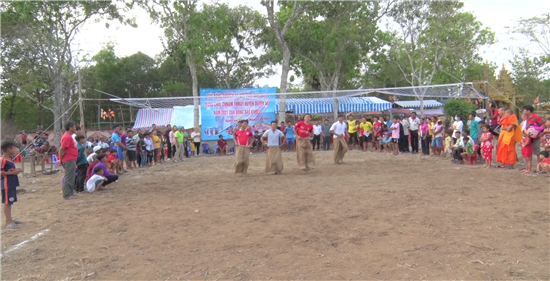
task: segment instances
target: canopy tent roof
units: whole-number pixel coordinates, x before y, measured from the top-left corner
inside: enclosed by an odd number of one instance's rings
[[[330,113],[334,112],[334,98],[319,98],[315,99],[307,98],[288,98],[286,101],[286,112],[290,111],[297,114],[303,114],[310,113],[314,114],[323,113]],[[338,97],[338,111],[341,112],[370,111],[381,111],[391,109],[391,103],[376,97]],[[277,100],[276,107],[276,113],[279,113],[280,100]]]
[[[420,101],[418,100],[414,100],[410,101],[396,101],[394,102],[395,104],[404,108],[420,108]],[[427,108],[443,107],[443,104],[435,100],[424,100],[423,103],[424,103],[424,107]]]

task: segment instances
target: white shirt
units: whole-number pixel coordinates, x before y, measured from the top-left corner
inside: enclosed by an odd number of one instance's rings
[[[193,138],[193,141],[196,142],[200,142],[201,140],[201,134],[196,132],[192,132],[191,134],[191,138]]]
[[[280,146],[281,142],[281,138],[285,137],[284,136],[284,135],[281,131],[277,129],[274,131],[272,129],[265,131],[262,137],[268,138],[267,139],[267,146],[271,147],[272,146]]]
[[[457,131],[460,132],[464,131],[463,130],[463,125],[464,125],[463,121],[459,120],[458,121],[454,121],[453,126],[452,124],[453,128],[453,136],[455,135]]]
[[[96,182],[101,181],[99,180],[103,181],[104,179],[104,177],[100,175],[95,174],[93,175],[92,175],[86,183],[86,188],[89,193],[94,192],[96,188]]]
[[[314,135],[320,135],[322,132],[322,126],[320,125],[314,125],[313,127],[313,131]]]
[[[338,138],[338,135],[345,135],[347,124],[346,122],[342,123],[341,123],[338,121],[334,123],[333,124],[330,129],[332,131],[334,131],[335,135],[334,133],[333,138]]]
[[[90,154],[86,159],[88,163],[89,163],[93,162],[94,158],[97,154],[98,153],[94,152]]]
[[[410,127],[410,131],[418,131],[420,123],[420,118],[416,117],[413,121],[412,117],[409,118]]]
[[[404,135],[408,136],[409,134],[409,125],[410,127],[408,120],[405,118],[404,118],[401,123],[403,128],[404,134]]]
[[[78,135],[74,134],[73,133],[72,137],[75,143],[76,146],[78,144],[76,140],[76,136]]]

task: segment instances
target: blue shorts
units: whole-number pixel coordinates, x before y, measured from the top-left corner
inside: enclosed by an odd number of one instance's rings
[[[287,142],[290,143],[291,143],[295,142],[295,138],[287,138]]]
[[[433,147],[442,148],[442,137],[438,137],[434,139],[433,138],[431,146]]]
[[[117,158],[120,160],[124,160],[124,152],[122,148],[117,146],[116,145],[115,149],[117,152]]]
[[[16,202],[17,202],[17,195],[16,188],[14,187],[8,187],[7,189],[3,190],[1,190],[2,196],[2,204],[6,204],[11,205]]]

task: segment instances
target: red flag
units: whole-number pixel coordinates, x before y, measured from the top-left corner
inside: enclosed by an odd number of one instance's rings
[[[534,101],[534,103],[535,105],[539,103],[539,97],[538,95]]]

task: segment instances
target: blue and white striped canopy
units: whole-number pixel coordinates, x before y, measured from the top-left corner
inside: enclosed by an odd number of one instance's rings
[[[394,103],[404,108],[420,108],[420,101],[418,100],[412,100],[408,101],[397,101]],[[430,108],[443,107],[443,104],[435,100],[424,100],[424,107],[426,108]]]
[[[334,112],[334,102],[333,98],[290,98],[286,100],[286,111],[291,111],[297,114],[301,114],[310,113],[314,114],[323,113],[329,113]],[[383,111],[391,108],[392,104],[389,102],[376,97],[339,97],[338,100],[339,105],[337,110],[340,112],[367,111]],[[277,100],[276,107],[276,113],[279,113],[279,100]]]

